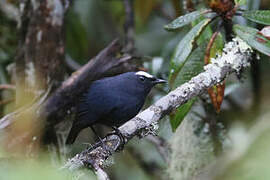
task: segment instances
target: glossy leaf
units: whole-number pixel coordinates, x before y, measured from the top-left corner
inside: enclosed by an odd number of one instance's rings
[[[192,107],[195,102],[196,102],[196,98],[194,98],[190,100],[186,103],[181,106],[177,109],[177,112],[170,116],[170,121],[173,132],[175,132],[175,131],[180,124],[184,118],[188,113]]]
[[[204,51],[202,48],[198,47],[198,48],[193,51],[193,52],[189,57],[185,65],[179,73],[175,81],[173,89],[188,81],[193,77],[203,71],[204,61],[203,63]],[[177,109],[174,113],[174,114],[170,116],[170,120],[172,129],[174,132],[188,113],[192,107],[196,99],[194,98],[195,99],[191,100]]]
[[[223,38],[221,34],[222,33],[216,33],[218,34],[213,35],[215,34],[211,35],[214,36],[210,38],[210,40],[207,46],[207,51],[204,58],[204,62],[205,64],[209,64],[211,59],[211,58],[215,58],[217,55],[221,54],[224,46]],[[213,38],[215,39],[213,40],[212,38]],[[208,46],[210,46],[212,47],[208,47]],[[211,45],[210,42],[212,43]],[[210,41],[214,41],[212,42]]]
[[[189,24],[199,18],[209,10],[204,9],[202,10],[195,11],[179,17],[173,21],[169,24],[163,27],[167,30],[170,31],[176,30],[188,24]]]
[[[203,61],[205,50],[199,47],[197,48],[196,48],[188,58],[184,66],[181,70],[177,76],[173,85],[172,84],[172,89],[174,89],[188,81],[193,77],[197,75],[203,71],[204,62]]]
[[[250,11],[244,11],[243,13],[243,17],[244,17],[254,22],[266,25],[270,25],[270,10],[252,10]]]
[[[201,33],[206,26],[208,25],[211,20],[209,19],[205,19],[191,29],[187,35],[180,41],[176,48],[171,60],[171,71],[169,79],[171,87],[173,85],[174,81],[177,76],[179,72],[182,68],[186,62],[187,59],[193,49],[194,43],[196,39]]]
[[[213,32],[212,31],[211,27],[209,26],[207,26],[203,31],[199,37],[198,37],[197,41],[196,41],[199,46],[201,45],[205,45],[207,41],[208,42],[209,41]]]
[[[218,54],[221,54],[224,47],[224,43],[223,38],[221,34],[222,33],[218,33],[217,37],[216,38],[210,51],[210,58],[216,58],[214,57]]]
[[[270,39],[270,26],[267,26],[265,27],[259,32],[260,34],[268,39]]]
[[[243,40],[249,45],[254,48],[260,52],[269,56],[270,56],[270,40],[265,37],[259,33],[259,32],[257,29],[245,26],[238,25],[234,25],[233,29],[236,35],[238,36]]]
[[[196,42],[198,46],[205,45],[206,45],[206,42],[209,42],[210,39],[213,33],[213,32],[210,26],[206,26],[196,41]],[[192,22],[192,26],[194,26],[201,22],[204,18],[205,20],[205,18],[201,16],[200,18]]]

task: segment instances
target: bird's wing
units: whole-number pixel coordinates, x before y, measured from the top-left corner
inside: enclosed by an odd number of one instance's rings
[[[83,120],[83,121],[87,121],[89,124],[94,123],[102,116],[109,114],[115,106],[115,103],[117,103],[117,101],[114,95],[115,93],[111,92],[111,88],[107,86],[110,85],[105,83],[105,84],[101,81],[95,81],[97,82],[93,82],[89,89],[87,93],[83,94],[80,99],[77,108],[76,119],[80,121]]]

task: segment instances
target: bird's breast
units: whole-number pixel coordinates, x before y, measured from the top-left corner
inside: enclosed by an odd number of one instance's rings
[[[123,124],[137,115],[142,107],[144,103],[145,98],[141,97],[136,97],[132,96],[126,97],[128,96],[121,96],[123,97],[119,97],[118,100],[116,100],[114,105],[115,107],[111,113],[110,113],[108,118],[106,121],[117,126],[119,126]]]

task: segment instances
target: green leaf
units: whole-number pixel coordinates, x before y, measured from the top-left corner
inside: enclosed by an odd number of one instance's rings
[[[238,25],[234,25],[233,29],[236,35],[240,37],[243,40],[249,45],[265,55],[270,56],[270,40],[260,34],[259,35],[259,30],[250,27]]]
[[[169,31],[177,30],[178,29],[188,24],[189,24],[195,20],[199,18],[204,14],[208,12],[210,10],[203,9],[201,10],[195,11],[187,14],[183,16],[181,16],[176,19],[169,24],[164,26],[165,29]]]
[[[188,113],[192,107],[195,102],[196,102],[196,98],[194,98],[190,100],[186,103],[182,105],[176,110],[177,112],[173,115],[171,115],[170,120],[171,126],[174,133],[175,131],[180,124],[184,118]]]
[[[213,33],[211,28],[212,27],[208,26],[206,27],[205,27],[201,34],[199,36],[197,40],[196,41],[196,42],[198,45],[199,46],[203,44],[207,46],[208,45],[204,42],[209,42],[209,40],[210,40]],[[204,18],[205,20],[205,18],[201,16],[202,17],[192,22],[192,26],[194,26],[201,22]]]
[[[204,42],[209,42],[209,40],[210,40],[213,33],[212,34],[212,30],[210,26],[207,26],[203,31],[199,37],[198,37],[197,41],[196,41],[198,45],[201,45],[206,43]],[[204,45],[207,46],[207,45],[208,44]]]
[[[243,17],[247,18],[248,19],[257,23],[263,24],[266,25],[270,25],[270,10],[252,10],[250,11],[244,11],[243,13]]]
[[[217,54],[221,54],[223,50],[224,46],[224,43],[223,38],[221,34],[222,33],[218,33],[217,37],[216,37],[212,47],[210,51],[210,58],[215,58]]]
[[[188,58],[187,62],[179,73],[175,81],[173,89],[188,81],[193,77],[203,71],[204,61],[203,62],[204,56],[204,49],[198,46]],[[170,120],[171,126],[173,131],[175,131],[185,117],[187,115],[195,101],[196,101],[196,98],[194,98],[178,108],[175,113],[174,115],[170,116]]]
[[[86,29],[85,28],[81,22],[79,16],[72,11],[69,11],[67,15],[67,20],[66,25],[67,27],[65,32],[66,34],[66,50],[69,55],[73,58],[77,60],[77,62],[81,63],[85,63],[85,60],[88,60],[89,54],[89,41],[87,35]]]
[[[206,26],[208,25],[211,20],[209,19],[205,19],[191,29],[187,35],[180,41],[176,48],[171,60],[171,70],[169,78],[170,84],[172,86],[176,77],[186,62],[188,57],[193,49],[194,44],[196,39],[201,33]]]
[[[193,77],[197,75],[201,72],[203,71],[205,49],[199,47],[197,48],[196,48],[188,58],[187,61],[177,76],[174,83],[172,87],[172,89],[174,89],[188,81]]]
[[[237,6],[239,6],[246,5],[247,1],[245,0],[235,0],[236,7]]]

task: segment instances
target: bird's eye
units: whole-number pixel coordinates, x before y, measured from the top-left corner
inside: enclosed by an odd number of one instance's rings
[[[145,81],[146,78],[144,76],[140,76],[139,78],[142,82]]]

